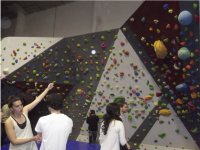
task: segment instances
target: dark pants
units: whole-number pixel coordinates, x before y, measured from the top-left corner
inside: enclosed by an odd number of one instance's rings
[[[3,123],[1,123],[1,146],[5,144],[5,140],[7,136],[6,135],[5,128],[5,124]]]
[[[97,133],[97,131],[89,131],[89,143],[96,143]]]

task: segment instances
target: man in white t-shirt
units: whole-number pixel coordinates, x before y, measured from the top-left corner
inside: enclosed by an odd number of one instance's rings
[[[50,111],[50,114],[46,116],[41,117],[38,121],[35,128],[35,131],[41,136],[42,140],[40,150],[66,150],[66,146],[67,142],[69,136],[72,131],[73,123],[72,119],[65,115],[66,114],[61,113],[61,110],[63,106],[63,99],[61,95],[57,94],[52,94],[48,96],[46,101],[48,106],[48,110]]]

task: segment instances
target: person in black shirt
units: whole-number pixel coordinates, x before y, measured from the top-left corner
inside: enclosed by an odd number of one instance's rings
[[[96,141],[98,129],[98,125],[99,119],[97,115],[96,115],[94,110],[90,110],[89,116],[87,117],[86,122],[88,123],[89,137],[89,143],[95,143]]]

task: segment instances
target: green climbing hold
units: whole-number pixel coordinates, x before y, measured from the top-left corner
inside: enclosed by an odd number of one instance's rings
[[[165,122],[162,120],[160,120],[159,123],[162,124]]]
[[[132,121],[132,116],[130,115],[128,115],[128,120],[131,121]]]
[[[166,133],[162,133],[158,135],[159,137],[163,139],[166,135]]]
[[[36,74],[37,71],[35,70],[33,70],[33,74]]]
[[[193,3],[193,8],[196,9],[198,8],[198,4],[197,3]]]
[[[178,129],[176,129],[175,132],[178,133],[181,131]]]
[[[138,126],[134,126],[133,124],[132,128],[136,129],[137,127]]]
[[[102,113],[98,113],[97,115],[101,120],[103,118],[104,114]]]
[[[198,132],[198,128],[196,127],[190,131],[193,133],[197,133]]]

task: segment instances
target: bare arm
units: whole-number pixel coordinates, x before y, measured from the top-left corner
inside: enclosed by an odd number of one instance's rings
[[[48,92],[48,91],[52,89],[54,85],[53,83],[50,83],[46,89],[37,97],[36,98],[34,101],[27,105],[23,108],[23,112],[27,113],[31,110],[36,106],[37,106],[37,105],[45,96]]]
[[[5,125],[5,129],[7,136],[9,140],[13,145],[17,145],[22,144],[36,140],[35,139],[35,137],[27,138],[19,138],[19,140],[16,136],[14,129],[13,124],[10,118],[6,120]]]

